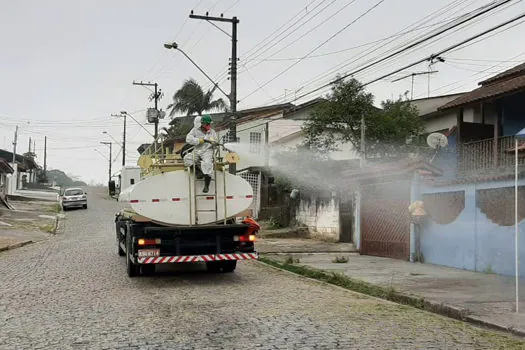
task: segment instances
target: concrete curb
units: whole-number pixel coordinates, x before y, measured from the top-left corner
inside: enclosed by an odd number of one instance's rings
[[[425,299],[422,297],[401,292],[395,291],[397,301],[382,297],[368,294],[348,288],[340,286],[311,277],[307,276],[275,266],[266,263],[262,261],[257,261],[262,264],[303,278],[317,281],[323,284],[327,284],[341,288],[351,292],[369,296],[369,297],[379,299],[393,303],[411,306],[415,308],[472,324],[478,326],[508,333],[525,338],[525,331],[506,326],[483,319],[474,315],[470,315],[470,310],[445,303]],[[300,266],[329,275],[328,271],[313,268],[303,264],[298,264]],[[265,258],[283,266],[282,262],[274,260],[267,256]],[[370,283],[349,277],[349,279],[359,282],[370,285]],[[387,293],[387,288],[377,285],[373,286],[382,289]]]
[[[284,255],[294,254],[298,255],[301,254],[305,255],[306,254],[310,255],[327,254],[337,254],[354,255],[358,255],[360,254],[356,251],[322,251],[316,250],[315,252],[295,251],[288,251],[284,252],[280,251],[281,252],[273,251],[259,251],[260,254]]]
[[[0,247],[0,252],[15,249],[29,244],[34,243],[32,240],[25,240],[27,241],[22,241],[17,243],[2,247]]]

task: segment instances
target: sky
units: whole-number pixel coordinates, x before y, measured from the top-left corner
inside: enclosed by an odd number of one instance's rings
[[[47,136],[47,163],[49,169],[60,169],[87,182],[107,183],[109,149],[102,142],[113,142],[113,172],[118,171],[122,161],[121,143],[124,120],[113,115],[125,110],[139,122],[127,118],[126,165],[135,165],[138,158],[137,146],[151,141],[152,125],[146,123],[145,110],[153,105],[148,98],[150,92],[144,87],[132,85],[133,81],[157,82],[164,94],[158,106],[165,110],[176,90],[189,78],[194,78],[206,89],[212,85],[179,51],[165,49],[162,44],[173,41],[227,92],[231,90],[227,70],[231,49],[230,38],[208,22],[187,18],[190,12],[215,16],[238,17],[238,50],[239,64],[238,89],[239,109],[286,102],[298,103],[327,94],[329,87],[301,96],[333,80],[336,75],[348,73],[389,54],[410,42],[426,35],[459,16],[493,2],[489,0],[440,0],[432,1],[398,0],[158,0],[154,2],[134,0],[18,0],[0,0],[0,148],[11,150],[16,126],[19,127],[17,153],[28,152],[29,138],[35,143],[38,164],[43,165],[44,137]],[[525,61],[523,34],[525,27],[522,20],[442,55],[446,62],[433,64],[423,63],[367,86],[367,90],[374,94],[376,104],[411,90],[411,78],[392,81],[414,73],[436,71],[431,75],[419,75],[414,80],[413,98],[423,98],[472,90],[483,79]],[[513,0],[504,6],[402,54],[354,75],[365,83],[431,55],[511,18],[525,11],[525,0]],[[232,25],[218,23],[229,34]],[[167,118],[161,121],[161,127],[170,122]]]

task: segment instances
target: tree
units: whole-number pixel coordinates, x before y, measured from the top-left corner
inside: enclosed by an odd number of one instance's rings
[[[170,117],[173,117],[177,112],[186,113],[187,116],[196,114],[201,115],[206,111],[223,109],[226,108],[226,104],[222,98],[220,98],[213,100],[213,94],[215,91],[215,87],[205,92],[199,84],[195,80],[190,78],[184,82],[183,86],[174,94],[172,104],[168,105],[167,109],[171,109],[170,113]]]
[[[337,144],[350,142],[357,151],[361,149],[361,117],[365,117],[366,145],[365,150],[367,157],[396,157],[404,155],[413,148],[416,138],[424,130],[416,107],[411,104],[406,97],[400,97],[396,100],[389,100],[381,102],[382,110],[373,106],[374,96],[366,91],[360,82],[355,79],[338,81],[333,87],[325,102],[317,106],[303,126],[305,134],[305,144],[314,150],[326,153],[337,149]]]

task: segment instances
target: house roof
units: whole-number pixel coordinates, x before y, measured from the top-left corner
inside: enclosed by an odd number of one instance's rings
[[[422,170],[430,173],[433,175],[442,175],[442,171],[437,167],[424,160],[418,159],[405,159],[393,161],[366,165],[361,168],[352,168],[342,172],[342,177],[352,179],[353,181],[368,180],[378,178],[382,178],[386,176],[394,176],[411,173],[417,170]]]
[[[28,158],[26,158],[22,155],[18,154],[17,153],[15,159],[17,163],[21,165],[21,169],[35,169],[39,167],[36,162],[32,159]],[[12,161],[13,157],[13,153],[2,149],[0,149],[0,159],[4,159],[6,161]]]
[[[293,106],[285,111],[285,117],[296,112],[309,108],[318,104],[327,100],[319,97],[305,102],[301,104],[294,106]]]
[[[439,110],[444,110],[458,107],[489,99],[495,98],[512,93],[525,89],[525,62],[479,83],[480,87],[470,92],[463,95],[452,101],[447,103],[439,108]]]
[[[271,145],[278,145],[287,142],[303,135],[303,130],[299,130],[299,131],[294,132],[280,138],[272,142],[271,141]]]
[[[461,92],[463,93],[458,93],[446,95],[436,96],[418,99],[411,100],[410,103],[419,109],[419,116],[424,119],[431,118],[442,114],[443,113],[437,109],[445,104],[450,102],[465,94],[465,92]]]
[[[0,159],[0,173],[8,173],[6,174],[13,173],[14,171],[14,170],[6,160],[2,159]]]
[[[254,113],[238,119],[236,119],[236,125],[241,125],[245,123],[266,118],[280,114],[283,110],[266,110],[268,111]],[[230,125],[229,126],[229,121],[223,121],[223,122],[217,125],[214,129],[217,131],[228,129]]]
[[[514,75],[520,75],[525,74],[525,63],[516,66],[496,75],[485,80],[479,83],[479,85],[486,85],[502,79],[504,78],[508,78]]]

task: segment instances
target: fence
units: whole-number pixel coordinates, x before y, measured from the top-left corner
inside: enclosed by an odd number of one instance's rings
[[[514,136],[508,136],[495,139],[485,139],[485,140],[469,142],[459,145],[459,172],[462,173],[476,172],[500,168],[511,168],[515,166],[515,162],[514,153],[508,151],[513,149],[515,145]],[[525,158],[521,157],[519,159],[519,165],[525,165]]]

